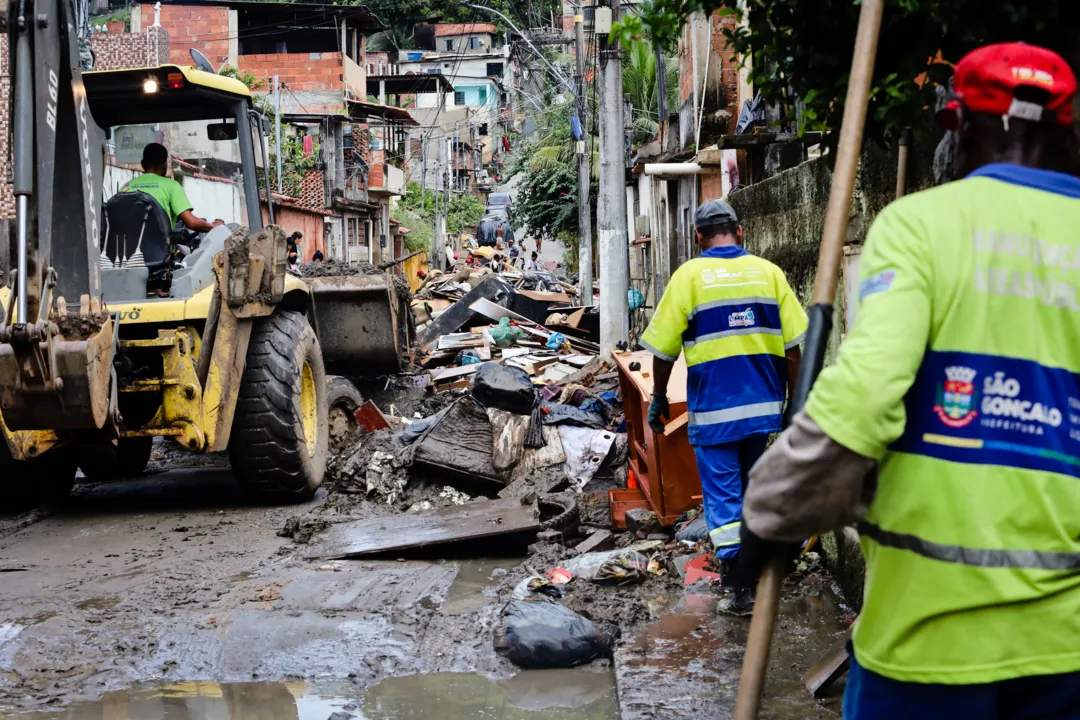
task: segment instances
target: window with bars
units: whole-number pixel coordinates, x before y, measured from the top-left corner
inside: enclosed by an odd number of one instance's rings
[[[458,106],[465,106],[465,95],[464,91],[454,91],[454,104]]]

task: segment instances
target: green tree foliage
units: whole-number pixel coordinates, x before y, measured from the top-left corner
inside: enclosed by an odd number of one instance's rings
[[[954,63],[970,50],[988,43],[1020,40],[1056,49],[1076,68],[1080,50],[1076,29],[1080,20],[1080,4],[1072,0],[1043,0],[1027,3],[998,0],[885,0],[884,15],[876,59],[871,110],[867,119],[866,138],[887,143],[905,126],[929,133],[936,100],[934,84],[946,84],[952,67],[932,62],[939,52],[944,60]],[[835,132],[840,124],[860,4],[849,0],[764,0],[750,4],[746,21],[728,35],[737,53],[751,59],[751,81],[767,100],[781,104],[790,119],[796,118],[794,98],[803,105],[800,130],[821,129]],[[646,0],[639,14],[626,18],[614,31],[624,45],[639,37],[648,37],[674,48],[690,13],[700,10],[739,14],[736,0]],[[925,73],[930,81],[919,86],[915,81]]]
[[[656,137],[659,131],[658,115],[659,109],[659,96],[656,67],[656,58],[652,44],[643,40],[632,40],[627,44],[623,66],[623,80],[624,94],[634,107],[633,128],[633,141],[635,145],[644,144]],[[666,106],[669,112],[678,108],[679,68],[677,58],[664,56],[667,95]]]
[[[571,130],[571,103],[553,106],[536,118],[537,126],[536,139],[516,153],[509,166],[509,175],[519,177],[513,215],[528,234],[545,238],[557,238],[569,248],[563,263],[572,269],[576,267],[578,245],[578,190],[576,145]],[[655,58],[651,43],[633,40],[629,46],[623,72],[624,91],[636,110],[634,121],[634,143],[641,144],[652,140],[657,134],[658,95]],[[590,198],[592,205],[590,217],[595,219],[599,172],[598,129],[594,120],[589,127],[588,146],[591,176]],[[665,58],[669,109],[677,107],[678,65],[676,58]],[[589,86],[587,99],[592,119],[597,117],[595,87]]]
[[[395,47],[402,49],[417,47],[413,38],[413,29],[418,23],[437,17],[443,22],[459,23],[464,22],[491,22],[502,28],[506,24],[496,15],[471,8],[456,0],[358,0],[348,4],[362,4],[368,6],[389,28],[368,40],[368,49],[385,51]],[[482,4],[499,11],[514,19],[515,25],[524,20],[509,0],[491,0]],[[538,7],[543,6],[544,17],[548,18],[548,11],[552,9],[561,15],[561,7],[551,0],[536,3]],[[525,23],[528,28],[532,23]]]
[[[411,181],[406,184],[406,194],[397,204],[401,214],[393,215],[413,231],[406,237],[406,244],[411,249],[430,248],[435,236],[435,218],[436,194],[431,189],[421,192],[420,182]],[[447,212],[447,232],[452,236],[474,232],[485,211],[485,206],[474,196],[455,192],[451,194]],[[412,235],[422,225],[420,234],[415,240]]]
[[[578,226],[578,191],[576,150],[570,127],[571,108],[569,102],[553,107],[537,118],[536,140],[518,151],[510,162],[507,174],[519,177],[513,212],[515,221],[528,234],[546,239],[557,237],[561,234],[577,236]],[[598,193],[598,158],[596,137],[591,135],[588,141],[591,154],[592,185],[590,195],[594,203]]]

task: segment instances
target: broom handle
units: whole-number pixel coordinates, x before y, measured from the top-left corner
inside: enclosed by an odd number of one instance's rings
[[[825,351],[832,326],[833,302],[836,292],[846,236],[852,196],[862,143],[865,119],[882,16],[883,0],[862,0],[851,70],[819,256],[818,266],[813,291],[806,345],[796,385],[789,403],[789,418],[803,408],[812,385],[823,365]],[[784,573],[784,557],[776,553],[767,564],[759,582],[755,607],[749,630],[734,715],[735,720],[757,720]]]

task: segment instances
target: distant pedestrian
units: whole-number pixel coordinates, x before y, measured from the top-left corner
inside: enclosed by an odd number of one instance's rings
[[[299,245],[302,239],[302,232],[296,231],[287,238],[287,263],[290,268],[295,268],[299,262]]]
[[[538,269],[538,255],[535,251],[531,253],[531,257],[527,262],[525,268],[527,272],[536,272]]]

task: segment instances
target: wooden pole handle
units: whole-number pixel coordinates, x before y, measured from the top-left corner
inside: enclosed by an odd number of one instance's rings
[[[864,0],[861,8],[850,76],[829,197],[827,207],[812,300],[813,304],[833,304],[848,226],[853,190],[863,139],[863,133],[883,8],[882,0]]]
[[[800,372],[799,385],[789,403],[799,410],[824,359],[825,341],[838,282],[849,218],[854,183],[858,165],[883,8],[883,0],[862,0],[849,83],[826,214],[812,299],[814,305],[807,345],[816,332],[817,340],[813,349],[808,347],[807,374]],[[775,553],[768,563],[759,581],[754,612],[748,634],[734,716],[735,720],[756,720],[764,686],[772,636],[784,574],[785,559],[781,553]]]

